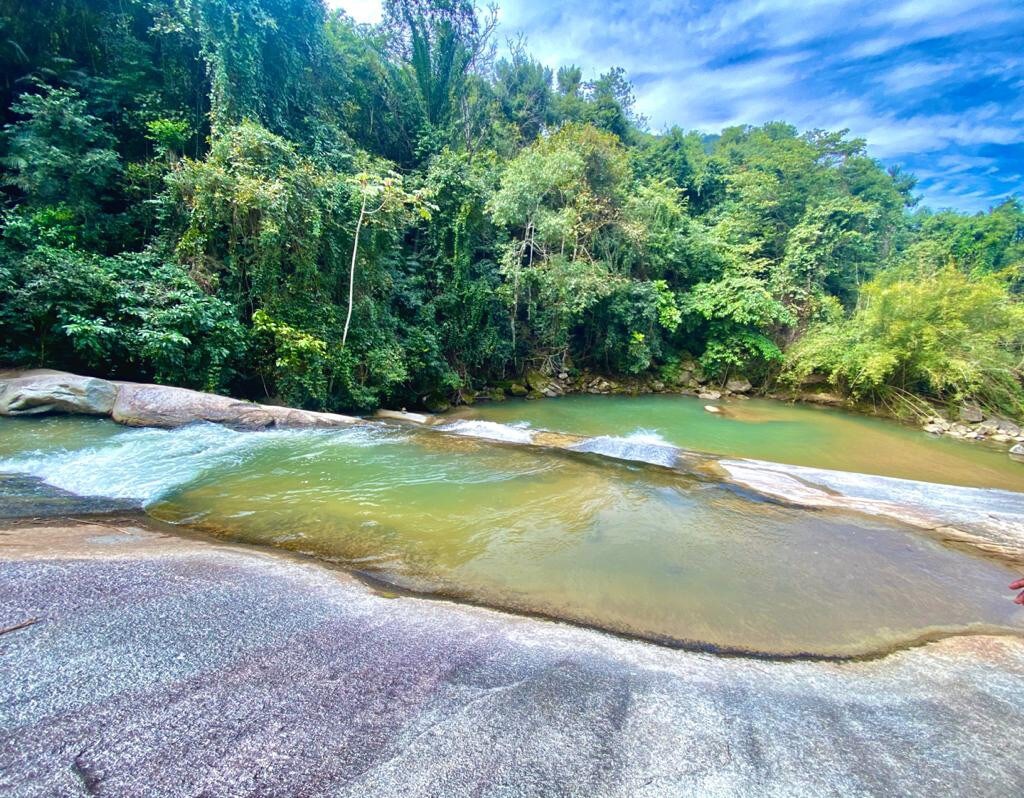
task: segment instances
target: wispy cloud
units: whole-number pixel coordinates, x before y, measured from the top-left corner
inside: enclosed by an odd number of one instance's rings
[[[636,85],[638,109],[656,131],[672,124],[713,133],[728,125],[784,120],[803,128],[845,129],[868,139],[871,154],[889,163],[899,164],[919,174],[921,191],[929,205],[981,209],[1012,193],[1024,193],[1024,36],[1024,7],[1016,0],[678,0],[590,2],[586,0],[501,0],[501,38],[526,33],[532,53],[552,67],[576,63],[592,78],[612,66],[624,66]],[[380,0],[329,0],[361,21],[375,21],[380,15]]]
[[[786,119],[801,128],[849,128],[853,135],[865,137],[874,156],[924,174],[951,172],[946,180],[921,178],[920,189],[930,205],[980,209],[1024,187],[1008,177],[1020,174],[1024,145],[1024,7],[1004,0],[777,0],[667,0],[645,4],[611,0],[598,5],[580,0],[505,0],[503,22],[505,32],[526,32],[532,50],[551,67],[575,63],[593,76],[613,65],[624,66],[636,82],[638,108],[656,130],[673,124],[714,133],[727,125]]]

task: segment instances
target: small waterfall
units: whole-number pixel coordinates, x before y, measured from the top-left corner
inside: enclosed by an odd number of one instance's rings
[[[239,466],[267,446],[293,440],[308,452],[308,443],[338,441],[349,445],[376,444],[387,431],[364,428],[324,431],[295,430],[256,432],[239,432],[214,424],[196,424],[174,430],[150,429],[127,429],[100,445],[83,449],[69,450],[36,451],[0,460],[0,472],[35,476],[50,485],[77,495],[134,500],[147,505],[214,470]]]
[[[438,427],[442,431],[464,436],[489,440],[525,444],[533,444],[534,432],[525,425],[508,425],[495,422],[479,420],[461,420]]]
[[[672,467],[676,465],[680,450],[656,433],[645,430],[639,430],[626,437],[602,436],[587,439],[571,447],[574,451],[594,453],[620,460],[640,462],[666,467]]]

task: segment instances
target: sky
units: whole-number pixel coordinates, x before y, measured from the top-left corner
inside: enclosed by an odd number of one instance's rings
[[[591,78],[613,66],[624,66],[635,88],[638,112],[646,116],[652,133],[672,125],[714,133],[729,125],[787,121],[802,129],[849,129],[851,135],[868,139],[869,153],[887,164],[898,164],[915,174],[924,205],[978,212],[1011,195],[1024,196],[1024,0],[667,0],[638,3],[625,0],[506,0],[500,3],[499,41],[525,34],[531,54],[553,68],[576,63]],[[329,0],[359,21],[373,23],[380,20],[380,0]]]

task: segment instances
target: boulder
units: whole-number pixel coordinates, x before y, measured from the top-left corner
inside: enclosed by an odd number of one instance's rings
[[[708,412],[714,414],[721,414],[722,410],[720,407],[712,405],[705,405],[703,409]]]
[[[966,402],[961,407],[959,413],[960,420],[967,423],[981,423],[984,419],[984,415],[981,409],[976,403]]]
[[[525,376],[527,386],[534,392],[544,393],[553,387],[553,381],[551,377],[546,375],[539,371],[528,371]]]
[[[21,372],[5,372],[0,375],[0,415],[28,415],[50,413],[70,413],[105,416],[111,413],[118,391],[116,385],[105,380],[49,370],[32,370]]]
[[[841,395],[825,392],[814,392],[810,393],[801,393],[796,397],[798,401],[829,406],[839,406],[846,403],[845,398]]]
[[[1022,431],[1019,425],[1007,419],[998,417],[994,417],[983,421],[978,428],[992,435],[1000,435],[1014,438],[1020,435]]]
[[[1009,452],[1011,458],[1024,462],[1024,444],[1017,444],[1011,448]]]
[[[221,423],[235,427],[249,429],[267,428],[273,425],[273,416],[261,406],[223,396],[204,393],[176,387],[128,383],[117,383],[119,389],[112,413],[113,420],[129,426],[174,428],[199,421]]]
[[[722,395],[720,391],[703,391],[698,394],[699,398],[705,400],[717,401],[717,400],[721,399]]]
[[[356,418],[334,414],[314,412],[284,407],[257,404],[228,397],[169,386],[129,383],[115,383],[118,390],[111,414],[114,421],[129,426],[174,428],[201,421],[221,424],[240,429],[260,429],[272,427],[337,427],[359,422]]]
[[[516,397],[524,397],[529,393],[528,389],[523,385],[519,383],[511,383],[509,386],[509,393]]]
[[[679,387],[686,386],[694,382],[693,377],[693,372],[688,370],[679,370],[671,380],[671,385]]]
[[[800,386],[809,388],[823,384],[828,381],[827,375],[816,373],[811,373],[801,378],[799,382]]]
[[[978,434],[970,427],[961,423],[953,423],[946,432],[954,437],[965,438],[972,435],[976,436]]]
[[[741,377],[727,380],[726,389],[731,392],[741,394],[747,393],[752,390],[752,384],[746,378]]]

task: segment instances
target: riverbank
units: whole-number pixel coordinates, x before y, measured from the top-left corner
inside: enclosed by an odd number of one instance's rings
[[[0,682],[0,789],[12,796],[77,793],[123,795],[231,794],[636,796],[754,794],[997,794],[1024,780],[1024,693],[1024,640],[962,636],[864,663],[776,663],[667,650],[573,627],[442,602],[381,596],[341,572],[277,554],[171,536],[137,518],[125,517],[82,524],[65,521],[0,526],[0,628],[32,623],[0,636],[0,660],[8,677]]]

